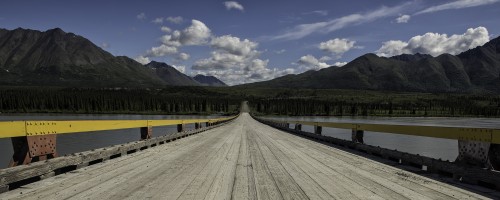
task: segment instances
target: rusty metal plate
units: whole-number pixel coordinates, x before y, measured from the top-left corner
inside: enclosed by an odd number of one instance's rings
[[[56,135],[52,134],[53,135],[47,135],[31,136],[27,137],[27,143],[30,157],[34,158],[34,157],[47,155],[52,154],[56,154]]]

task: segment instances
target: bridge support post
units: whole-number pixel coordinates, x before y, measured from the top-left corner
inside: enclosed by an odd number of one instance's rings
[[[459,163],[474,165],[482,167],[492,168],[496,170],[500,169],[500,145],[496,144],[492,144],[488,142],[472,141],[468,141],[460,140],[458,141],[459,149],[459,155],[457,158],[456,162],[461,162]]]
[[[500,170],[500,144],[491,144],[490,147],[488,154],[488,159],[489,163],[493,169],[498,170]]]
[[[152,126],[147,126],[149,127],[141,127],[140,130],[141,136],[141,140],[143,140],[150,139],[152,136]]]
[[[302,131],[302,124],[295,124],[295,130],[298,131]]]
[[[363,130],[352,129],[352,140],[353,142],[357,142],[363,144],[364,144],[364,138],[363,140],[364,132]]]
[[[12,144],[14,150],[14,154],[10,163],[8,167],[15,167],[13,166],[23,165],[38,161],[45,160],[52,158],[57,157],[56,148],[56,134],[49,134],[47,135],[39,135],[31,136],[17,137],[11,138]]]
[[[201,123],[195,123],[195,129],[200,129],[201,127]]]
[[[314,126],[314,133],[320,135],[322,134],[322,127],[320,126]]]
[[[185,131],[185,124],[178,124],[177,126],[177,130],[178,132],[182,132]]]

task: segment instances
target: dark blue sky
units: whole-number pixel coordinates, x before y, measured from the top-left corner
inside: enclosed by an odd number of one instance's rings
[[[290,73],[298,73],[311,69],[317,69],[333,65],[340,65],[366,53],[376,53],[381,56],[390,56],[403,53],[425,53],[436,55],[443,53],[456,54],[466,49],[481,45],[500,34],[500,0],[426,0],[406,1],[384,0],[349,1],[319,0],[275,0],[271,1],[253,0],[225,1],[216,0],[118,1],[73,0],[61,1],[50,0],[42,1],[6,1],[2,0],[0,4],[0,28],[14,29],[18,27],[40,30],[44,30],[59,27],[66,31],[81,35],[115,55],[125,55],[143,62],[154,60],[169,63],[191,75],[198,73],[214,75],[231,84],[264,80]]]

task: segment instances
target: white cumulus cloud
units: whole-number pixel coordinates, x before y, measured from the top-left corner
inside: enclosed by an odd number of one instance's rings
[[[356,41],[348,40],[350,39],[346,39],[334,38],[336,39],[332,39],[325,42],[321,42],[318,47],[321,50],[340,56],[344,53],[356,47],[355,46]]]
[[[175,16],[177,17],[167,17],[166,20],[170,22],[175,24],[179,24],[183,22],[184,21],[183,17],[179,16]]]
[[[140,20],[143,20],[147,18],[145,13],[141,13],[137,15],[136,18]]]
[[[402,15],[397,18],[396,19],[396,23],[408,23],[409,19],[410,21],[411,16],[409,15]]]
[[[332,65],[334,66],[341,67],[347,64],[349,62],[336,62]]]
[[[226,1],[225,3],[224,1],[224,6],[225,6],[227,10],[235,9],[237,10],[244,11],[244,7],[239,3],[235,1]]]
[[[329,61],[334,59],[328,56],[322,56],[319,60],[319,61],[324,62]]]
[[[186,68],[187,67],[183,66],[172,65],[172,67],[176,69],[178,71],[182,73],[185,73],[186,72]]]
[[[318,59],[313,56],[309,54],[308,55],[302,56],[297,62],[297,64],[300,66],[298,67],[304,71],[313,70],[317,70],[329,67],[329,66],[327,63],[319,61]]]
[[[169,33],[172,31],[170,28],[166,26],[163,26],[160,28],[162,32]]]
[[[336,62],[332,64],[327,64],[326,61],[328,61],[332,60],[332,58],[327,56],[324,56],[319,59],[318,59],[312,55],[308,54],[309,55],[302,56],[296,63],[292,63],[292,64],[297,65],[300,71],[297,72],[301,72],[311,70],[319,70],[325,68],[327,68],[333,66],[341,67],[347,64],[347,62]]]
[[[229,35],[225,35],[218,37],[214,37],[210,43],[210,45],[213,50],[210,57],[196,61],[190,69],[194,70],[197,74],[201,74],[214,76],[220,79],[229,85],[240,84],[267,80],[295,72],[295,70],[290,68],[284,69],[272,68],[268,67],[269,60],[262,60],[257,57],[262,53],[257,50],[258,43],[247,39],[242,39]]]
[[[190,57],[190,55],[186,53],[180,53],[177,58],[180,60],[184,61],[189,59]]]
[[[198,45],[205,44],[210,37],[211,35],[211,31],[203,22],[196,20],[192,20],[192,25],[183,30],[180,34],[174,34],[172,39],[175,40],[179,41],[181,44],[186,45]]]
[[[164,18],[162,17],[158,17],[160,18],[156,18],[150,22],[157,24],[162,24],[164,20]]]
[[[151,49],[147,51],[146,56],[149,57],[159,57],[167,55],[171,55],[177,53],[178,51],[176,47],[168,46],[163,44],[161,45],[156,47],[152,47]]]
[[[232,35],[224,35],[224,36],[213,38],[210,45],[216,49],[219,49],[224,50],[232,54],[239,55],[247,55],[253,53],[255,53],[255,50],[258,45],[256,42],[253,42],[247,39],[241,40],[240,38],[231,36]]]
[[[488,30],[484,27],[479,27],[475,28],[469,28],[464,34],[447,36],[447,34],[431,33],[427,33],[423,35],[416,35],[406,42],[398,40],[385,41],[380,49],[376,51],[377,55],[387,57],[403,54],[413,54],[418,53],[429,54],[433,56],[437,56],[444,53],[454,54],[455,55],[470,49],[484,44],[489,41],[489,37]]]
[[[458,0],[439,5],[433,6],[418,12],[414,15],[424,14],[425,13],[429,13],[446,10],[455,9],[459,9],[473,7],[491,4],[494,3],[499,2],[500,0]]]
[[[151,61],[148,57],[140,56],[137,57],[133,60],[135,60],[140,63],[144,65],[150,63]]]
[[[178,60],[185,60],[189,59],[189,55],[185,53],[179,53],[179,48],[184,46],[197,45],[203,45],[207,44],[211,36],[211,30],[202,22],[198,20],[193,20],[190,26],[181,31],[177,30],[172,32],[170,28],[164,26],[160,28],[162,31],[167,33],[160,38],[161,42],[161,45],[152,48],[142,55],[142,57],[146,57],[149,59],[152,57],[158,57],[170,55],[177,55]],[[143,58],[138,57],[137,60],[145,61]]]

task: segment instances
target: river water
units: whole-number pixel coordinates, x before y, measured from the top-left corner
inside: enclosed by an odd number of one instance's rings
[[[400,151],[405,152],[422,155],[438,159],[453,161],[458,157],[458,141],[456,140],[404,135],[364,131],[364,141],[366,144],[383,147],[389,149],[396,149]],[[500,129],[500,119],[490,118],[456,118],[434,117],[265,117],[269,119],[282,120],[329,122],[358,123],[384,124],[407,125],[437,126],[456,127],[464,127],[491,128]],[[322,134],[328,136],[347,140],[351,141],[351,130],[344,129],[328,128],[323,127]],[[302,131],[313,132],[314,126],[303,126]]]
[[[100,131],[69,134],[62,134],[57,136],[57,151],[60,156],[89,150],[128,142],[140,140],[140,131],[139,127],[134,129],[128,129],[108,131]],[[83,114],[74,115],[60,114],[0,114],[0,121],[10,121],[41,120],[146,120],[169,119],[190,119],[213,118],[217,118],[220,116],[207,116],[185,115],[105,115]],[[10,138],[0,138],[0,168],[6,168],[9,162],[10,162],[13,151]],[[153,136],[158,136],[176,132],[178,128],[175,126],[167,126],[163,127],[153,127]],[[191,124],[186,126],[187,129],[193,129],[195,125]]]
[[[453,140],[393,134],[370,132],[366,131],[364,135],[364,139],[365,143],[390,149],[396,149],[400,151],[428,156],[439,159],[454,161],[458,154],[458,142]],[[438,118],[382,117],[266,117],[270,119],[287,120],[333,122],[358,123],[392,124],[407,125],[442,126],[463,127],[500,128],[500,119],[486,118]],[[101,131],[58,135],[57,140],[57,150],[59,155],[70,154],[127,142],[136,141],[140,139],[140,131],[137,127],[136,129],[129,129],[109,131]],[[219,116],[169,115],[98,115],[84,114],[78,115],[56,114],[1,114],[0,121],[31,120],[119,120],[172,119],[215,118]],[[0,140],[0,168],[6,167],[11,158],[13,152],[10,138],[4,138]],[[329,136],[347,140],[351,140],[351,130],[328,128],[323,128],[323,134]],[[176,126],[167,126],[153,128],[153,136],[165,135],[176,132]],[[303,126],[304,131],[313,132],[313,126]],[[187,125],[188,130],[194,128],[193,125]]]

